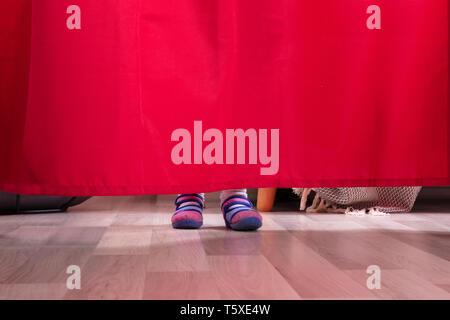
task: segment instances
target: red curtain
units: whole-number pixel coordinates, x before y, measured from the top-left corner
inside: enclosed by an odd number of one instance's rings
[[[157,1],[135,0],[2,0],[0,4],[0,190],[17,193],[67,195],[112,195],[189,192],[204,192],[237,187],[314,187],[450,185],[450,149],[448,93],[448,0],[321,0],[175,0]],[[227,130],[243,129],[249,138],[243,141],[227,139]],[[192,136],[188,143],[186,132]]]

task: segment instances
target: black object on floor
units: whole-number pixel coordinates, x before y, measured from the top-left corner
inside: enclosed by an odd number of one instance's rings
[[[45,213],[65,212],[70,207],[80,204],[91,197],[80,197],[58,196],[23,195],[4,192],[0,191],[0,214],[22,214]]]

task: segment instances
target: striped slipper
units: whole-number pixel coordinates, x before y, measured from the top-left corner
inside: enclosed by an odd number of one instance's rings
[[[235,195],[228,198],[223,202],[221,206],[224,219],[227,227],[236,230],[240,231],[249,230],[256,230],[262,226],[262,217],[257,211],[253,209],[252,203],[244,196],[239,195]]]
[[[199,228],[203,225],[203,220],[202,213],[204,205],[204,200],[202,196],[198,194],[182,194],[177,197],[175,201],[176,210],[172,217],[171,221],[174,228],[185,229],[192,229]]]

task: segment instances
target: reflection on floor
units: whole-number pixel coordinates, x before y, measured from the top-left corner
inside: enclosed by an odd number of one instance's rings
[[[450,299],[450,207],[422,206],[414,214],[399,214],[386,217],[355,217],[325,214],[306,215],[295,211],[283,211],[264,214],[264,225],[259,232],[235,232],[226,230],[216,201],[210,201],[204,215],[205,224],[201,230],[173,230],[169,224],[174,196],[145,196],[141,197],[96,197],[64,214],[46,214],[19,216],[0,216],[0,299],[281,299]],[[67,269],[71,264],[81,267],[81,290],[67,290]],[[365,284],[369,275],[365,270],[372,265],[380,266],[381,274],[381,289],[369,290]]]

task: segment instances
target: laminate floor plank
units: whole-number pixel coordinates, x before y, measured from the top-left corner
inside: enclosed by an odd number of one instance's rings
[[[376,298],[366,287],[365,283],[356,282],[335,265],[296,238],[296,237],[288,232],[267,232],[264,237],[263,251],[266,258],[279,272],[297,292],[302,298],[309,299],[362,299],[372,299]]]
[[[208,262],[206,258],[206,254],[199,236],[199,231],[195,230],[175,230],[157,230],[153,231],[147,271],[156,272],[185,271],[209,271]]]
[[[34,283],[32,284],[0,284],[0,300],[61,300],[67,292],[67,288],[65,283]]]
[[[67,268],[72,265],[78,265],[81,269],[92,254],[92,248],[72,247],[41,247],[38,249],[26,255],[28,259],[12,272],[9,275],[4,281],[4,283],[22,284],[37,283],[65,283],[67,279]]]
[[[124,226],[122,227],[111,227],[107,229],[107,231],[102,234],[102,237],[94,252],[95,255],[146,255],[150,254],[150,248],[153,231],[151,227]]]
[[[64,213],[0,216],[0,299],[450,299],[450,209],[436,202],[419,203],[413,213],[377,217],[371,216],[358,217],[341,214],[307,214],[285,209],[263,214],[264,226],[256,232],[237,232],[226,228],[219,206],[219,193],[207,194],[203,228],[196,230],[174,230],[170,224],[175,195],[153,196],[94,197]],[[367,266],[380,266],[382,289],[373,291],[367,287]],[[68,277],[67,268],[72,265],[79,266],[81,271],[81,290],[68,290],[66,284]]]
[[[179,271],[177,272],[148,272],[146,276],[145,288],[143,296],[144,299],[159,300],[169,300],[174,299],[181,300],[188,299],[215,300],[222,299],[215,284],[213,276],[210,272],[206,271],[193,272],[191,271]]]
[[[93,299],[97,300],[132,299],[142,299],[144,289],[146,268],[147,260],[145,256],[133,255],[134,256],[124,255],[105,256],[95,255],[89,259],[82,269],[81,278],[81,290],[72,290],[66,293],[64,299]]]
[[[380,289],[373,289],[370,291],[381,299],[400,299],[404,300],[415,299],[442,299],[446,300],[450,299],[450,293],[436,285],[418,276],[414,273],[407,270],[387,270],[381,269],[381,285]],[[344,270],[348,275],[359,282],[366,281],[370,275],[366,273],[366,270]]]
[[[210,256],[208,257],[214,282],[219,292],[221,298],[226,300],[231,299],[265,299],[269,296],[273,299],[299,299],[300,297],[297,293],[270,262],[263,255],[255,255],[249,256],[236,255],[232,256]]]

